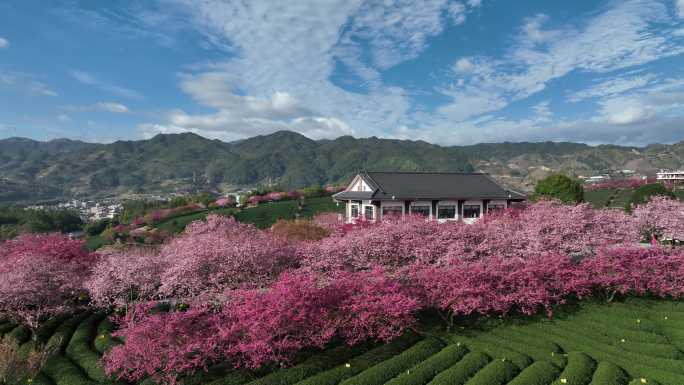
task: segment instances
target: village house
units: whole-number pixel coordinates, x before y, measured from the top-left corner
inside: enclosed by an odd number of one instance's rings
[[[407,214],[420,215],[430,219],[445,221],[462,219],[466,222],[472,222],[480,218],[486,213],[507,208],[526,199],[523,194],[504,188],[490,176],[484,173],[432,172],[360,172],[344,190],[333,196],[335,200],[346,204],[345,219],[349,222],[362,218],[373,221],[388,216],[403,216]]]

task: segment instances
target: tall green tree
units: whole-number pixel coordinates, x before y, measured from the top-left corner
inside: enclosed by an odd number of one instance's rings
[[[579,181],[561,174],[553,174],[539,181],[535,187],[534,198],[537,199],[546,197],[560,200],[564,203],[579,203],[584,201],[584,189]]]
[[[630,211],[634,207],[647,202],[654,196],[665,196],[671,198],[675,198],[675,194],[670,190],[666,188],[663,184],[657,183],[652,183],[640,186],[633,191],[628,202],[626,206],[626,210]]]

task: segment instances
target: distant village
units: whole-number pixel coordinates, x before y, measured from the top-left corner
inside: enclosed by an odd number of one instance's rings
[[[113,219],[122,213],[124,208],[123,201],[130,199],[139,199],[155,201],[168,201],[174,197],[183,194],[171,194],[167,195],[142,195],[135,198],[115,199],[112,198],[100,200],[88,200],[74,199],[67,202],[62,202],[55,204],[44,204],[27,206],[26,209],[31,210],[72,210],[77,211],[84,222],[93,222],[106,219]],[[639,180],[645,181],[649,179],[647,175],[638,173],[634,170],[624,169],[611,174],[602,174],[590,176],[579,175],[578,178],[588,185],[600,184],[622,179]],[[656,181],[662,182],[681,187],[684,186],[684,170],[660,170],[656,175]],[[243,190],[235,192],[229,193],[222,195],[225,197],[232,197],[235,202],[241,202],[241,196],[249,194],[250,190]]]

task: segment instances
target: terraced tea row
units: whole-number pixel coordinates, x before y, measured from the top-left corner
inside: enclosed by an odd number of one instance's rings
[[[584,304],[575,312],[560,315],[551,320],[488,322],[487,330],[477,330],[461,325],[456,333],[437,332],[424,337],[411,332],[387,344],[362,344],[354,347],[338,346],[322,352],[311,352],[289,368],[252,371],[215,366],[208,370],[180,380],[185,385],[203,384],[218,385],[246,384],[253,385],[448,385],[621,385],[652,384],[673,385],[684,384],[684,302],[630,300],[624,303],[604,304]],[[57,349],[33,383],[51,385],[116,384],[105,376],[99,361],[100,355],[117,342],[109,335],[113,327],[103,313],[90,313],[52,319],[37,332],[37,341],[29,341],[28,331],[9,322],[0,322],[0,333],[14,338],[25,352],[36,343],[48,343]],[[141,384],[154,384],[149,377]]]

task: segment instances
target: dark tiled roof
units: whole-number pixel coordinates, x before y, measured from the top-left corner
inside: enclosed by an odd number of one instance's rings
[[[339,199],[375,199],[379,200],[402,199],[465,199],[472,198],[495,199],[525,199],[525,195],[504,188],[488,175],[483,173],[418,172],[365,172],[360,174],[375,190],[371,193],[354,192],[354,194],[372,194],[372,197],[357,198],[342,194],[349,194],[353,192],[344,192],[334,196]]]
[[[339,193],[333,195],[335,199],[342,199],[367,200],[372,199],[374,192],[368,191],[343,191]]]

